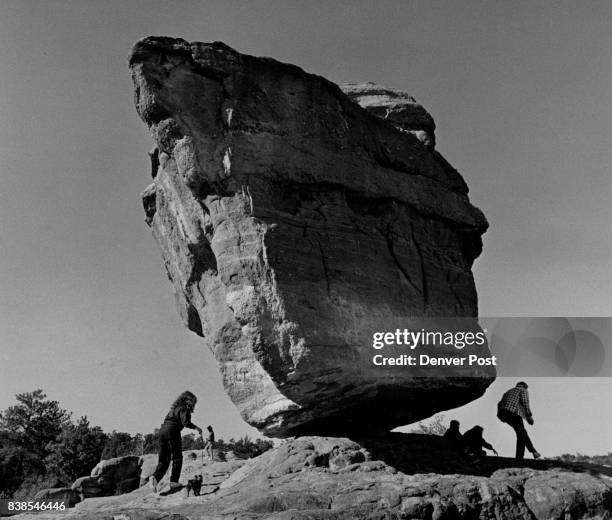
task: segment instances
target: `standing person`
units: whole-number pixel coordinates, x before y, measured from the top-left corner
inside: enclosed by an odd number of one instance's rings
[[[174,401],[169,412],[166,416],[160,430],[159,445],[159,453],[158,464],[152,476],[148,479],[156,493],[158,482],[162,479],[168,468],[172,459],[172,466],[170,482],[177,484],[181,473],[182,465],[182,447],[181,432],[184,427],[197,430],[201,436],[202,429],[191,422],[191,415],[194,410],[197,400],[196,396],[191,391],[185,391]]]
[[[207,428],[208,431],[206,439],[204,448],[207,455],[211,461],[214,460],[213,453],[213,448],[215,440],[215,437],[213,429],[211,425],[208,425]]]
[[[523,460],[525,448],[529,450],[535,459],[541,456],[534,447],[524,426],[523,419],[527,421],[530,425],[534,424],[532,413],[530,409],[529,402],[528,387],[527,383],[521,381],[513,388],[505,392],[498,404],[498,411],[497,416],[499,420],[509,425],[514,429],[517,439],[515,456],[517,460]]]

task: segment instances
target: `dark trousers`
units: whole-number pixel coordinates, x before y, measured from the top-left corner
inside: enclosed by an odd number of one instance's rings
[[[524,458],[525,447],[531,452],[535,452],[535,449],[526,431],[522,417],[514,413],[503,410],[499,410],[497,415],[499,420],[509,425],[514,429],[517,438],[516,451],[516,459],[521,460]]]
[[[179,428],[162,426],[159,439],[159,451],[158,464],[153,475],[157,481],[161,480],[165,474],[172,459],[171,482],[178,482],[181,473],[182,465],[182,447],[181,434]]]

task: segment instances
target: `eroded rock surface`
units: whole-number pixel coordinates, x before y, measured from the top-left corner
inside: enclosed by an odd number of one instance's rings
[[[370,82],[359,84],[343,84],[339,86],[348,97],[373,114],[389,122],[398,129],[412,134],[426,146],[431,149],[435,148],[435,123],[433,117],[410,95],[404,91],[383,87]]]
[[[345,438],[306,437],[288,441],[256,458],[248,461],[198,464],[199,460],[181,477],[182,483],[194,473],[203,473],[206,492],[198,498],[181,493],[165,497],[155,495],[147,485],[131,493],[115,497],[87,499],[65,514],[56,513],[26,516],[40,520],[96,519],[147,520],[350,520],[358,519],[491,520],[606,519],[612,515],[612,468],[587,464],[566,464],[556,461],[525,461],[520,468],[513,459],[490,457],[477,464],[471,463],[446,447],[441,437],[409,434],[392,434],[379,438],[353,440]]]
[[[494,374],[446,371],[443,377],[373,366],[368,334],[389,316],[477,316],[477,298],[470,266],[482,249],[481,236],[488,226],[482,213],[469,202],[465,181],[434,149],[433,121],[423,108],[398,94],[374,100],[356,86],[344,90],[368,109],[358,106],[335,84],[288,64],[241,54],[221,43],[191,43],[178,39],[155,37],[138,41],[130,56],[137,110],[158,145],[151,153],[153,183],[142,193],[146,218],[160,247],[183,320],[190,329],[202,336],[215,355],[225,388],[246,421],[271,436],[317,433],[345,434],[366,428],[385,430],[464,404],[482,395]]]

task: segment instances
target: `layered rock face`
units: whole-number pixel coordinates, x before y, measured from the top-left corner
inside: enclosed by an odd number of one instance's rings
[[[488,226],[482,213],[470,204],[464,179],[434,150],[433,119],[406,95],[367,84],[344,86],[347,95],[333,83],[291,65],[241,54],[221,43],[189,43],[179,39],[156,37],[138,41],[130,56],[137,110],[158,145],[151,153],[153,183],[142,193],[146,219],[159,245],[183,320],[213,350],[226,390],[247,422],[271,436],[389,429],[471,401],[481,395],[492,380],[491,372],[445,371],[443,377],[373,365],[370,330],[379,330],[381,321],[393,316],[477,316],[477,297],[470,267],[482,248],[481,236]]]
[[[427,147],[433,150],[435,146],[435,124],[432,116],[411,96],[405,92],[384,87],[369,82],[361,84],[344,84],[339,86],[348,97],[373,114],[389,122],[399,130],[413,134],[418,139]]]

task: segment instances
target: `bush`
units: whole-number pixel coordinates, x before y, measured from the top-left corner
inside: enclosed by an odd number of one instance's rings
[[[65,426],[55,442],[49,444],[50,453],[45,460],[47,473],[54,476],[64,485],[68,485],[81,476],[89,475],[91,471],[100,460],[107,440],[107,436],[100,427],[92,427],[86,417],[81,417],[76,424],[69,424]]]
[[[194,434],[187,434],[182,437],[182,446],[183,450],[192,450],[203,449],[204,443],[199,435],[197,436]]]
[[[49,488],[62,487],[63,483],[57,480],[56,476],[48,475],[28,475],[21,483],[19,487],[13,493],[12,498],[22,500],[29,499],[31,501],[40,490]]]
[[[159,435],[160,429],[155,429],[153,433],[144,435],[143,449],[143,453],[146,454],[157,453],[159,448]]]
[[[107,436],[107,438],[101,457],[104,460],[129,455],[134,455],[139,456],[143,454],[144,442],[145,444],[144,437],[140,434],[136,434],[133,438],[129,433],[123,432],[118,432],[113,430],[113,432]]]
[[[236,441],[232,437],[227,443],[220,438],[215,444],[215,448],[221,452],[224,453],[231,451],[239,458],[252,458],[260,455],[273,447],[273,442],[259,438],[253,441],[247,436],[243,437]]]

